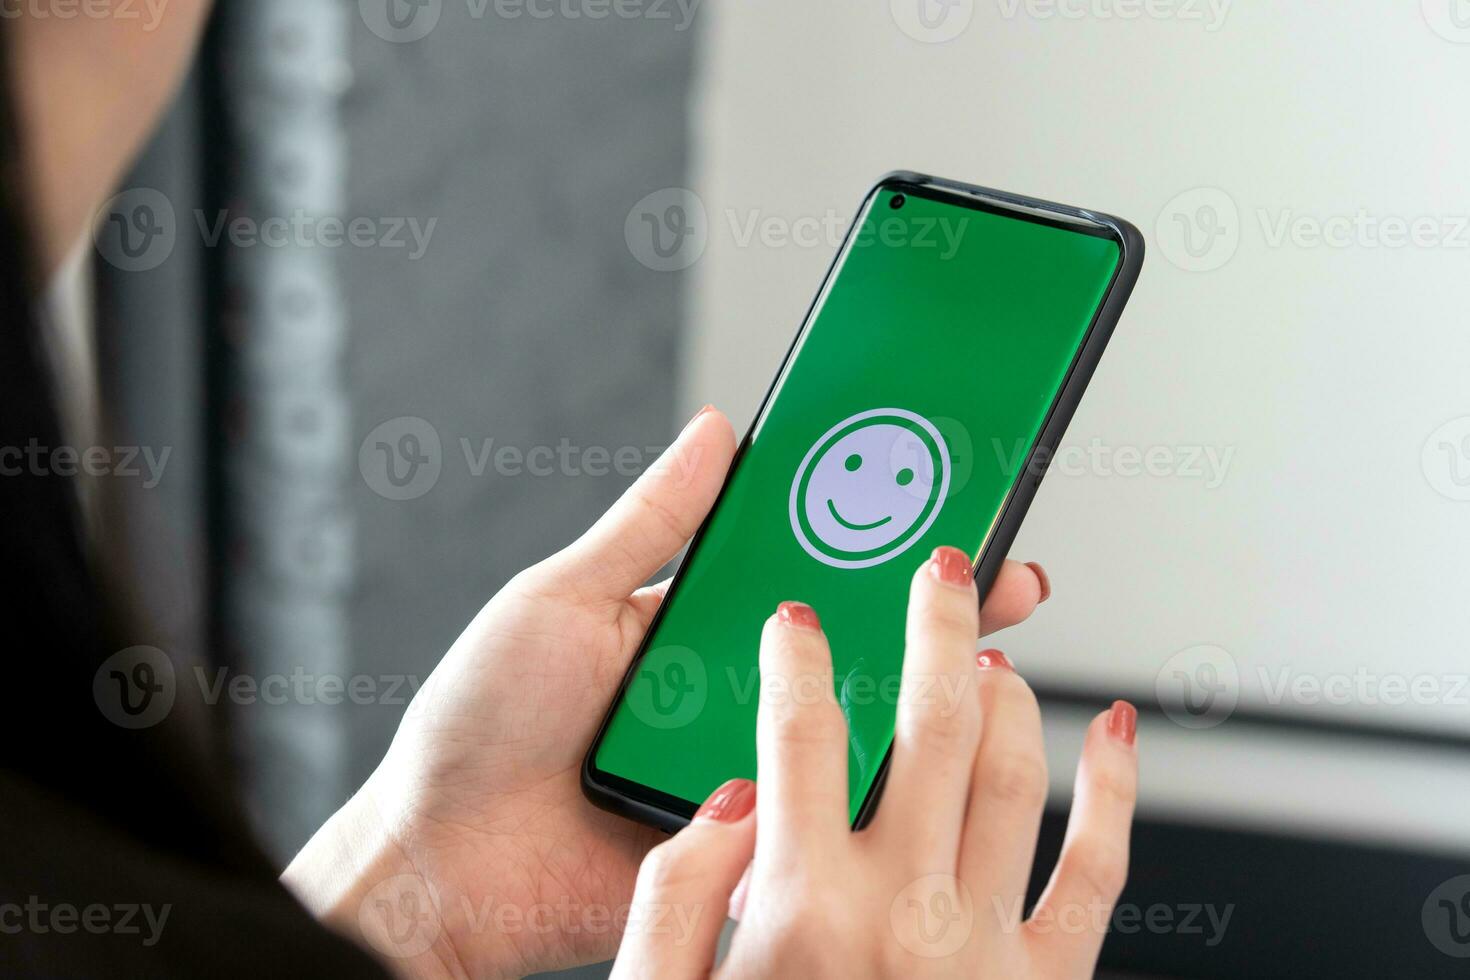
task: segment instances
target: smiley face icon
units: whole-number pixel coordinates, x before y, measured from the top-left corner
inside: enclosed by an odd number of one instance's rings
[[[796,473],[790,493],[790,519],[797,540],[808,554],[831,567],[854,569],[877,566],[903,553],[932,526],[948,494],[951,467],[948,448],[939,430],[926,418],[903,409],[887,408],[861,412],[830,428],[807,453]]]

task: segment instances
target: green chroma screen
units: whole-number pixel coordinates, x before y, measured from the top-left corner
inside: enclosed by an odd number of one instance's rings
[[[759,699],[758,646],[762,625],[782,600],[802,600],[817,609],[832,647],[838,694],[850,725],[849,788],[855,817],[892,740],[909,579],[936,546],[951,545],[977,556],[1031,449],[1118,266],[1121,251],[1112,239],[911,195],[900,211],[890,207],[895,192],[883,188],[874,197],[702,539],[698,542],[595,759],[599,770],[698,804],[730,777],[757,778],[754,725]]]

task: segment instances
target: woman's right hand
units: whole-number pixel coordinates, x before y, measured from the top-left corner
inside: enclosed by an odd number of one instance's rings
[[[860,833],[848,832],[847,725],[834,696],[830,653],[815,612],[787,602],[766,623],[761,644],[762,697],[758,719],[759,794],[752,783],[737,780],[718,790],[686,829],[651,852],[644,863],[614,977],[705,976],[713,971],[717,943],[734,892],[749,868],[740,925],[718,974],[722,977],[923,976],[1091,978],[1125,876],[1136,788],[1135,709],[1122,701],[1095,719],[1087,731],[1065,843],[1052,878],[1029,919],[1022,912],[1048,786],[1038,701],[1000,653],[974,654],[978,605],[967,556],[945,547],[919,569],[911,589],[904,674],[887,788],[874,822]]]

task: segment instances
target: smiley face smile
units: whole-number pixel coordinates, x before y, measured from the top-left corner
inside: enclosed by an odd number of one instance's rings
[[[949,451],[939,430],[924,417],[901,409],[877,409],[855,415],[836,425],[821,437],[802,461],[792,485],[790,511],[793,530],[804,551],[824,564],[841,568],[862,568],[880,564],[903,552],[931,527],[948,492],[950,472]]]
[[[856,524],[848,521],[839,513],[833,500],[829,498],[827,504],[829,510],[835,520],[844,527],[853,531],[863,531],[872,530],[882,526],[892,520],[892,515],[886,516],[877,521],[867,524]]]

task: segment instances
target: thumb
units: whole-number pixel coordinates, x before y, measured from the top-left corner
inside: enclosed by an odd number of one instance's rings
[[[717,789],[684,830],[649,853],[640,869],[626,929],[612,975],[613,980],[650,977],[706,977],[713,968],[719,937],[726,921],[729,898],[754,853],[756,784],[738,778]]]
[[[709,405],[693,418],[678,438],[638,480],[578,541],[545,562],[540,570],[551,578],[553,587],[611,603],[625,599],[646,582],[684,547],[705,519],[721,489],[735,451],[735,436],[727,417]]]

